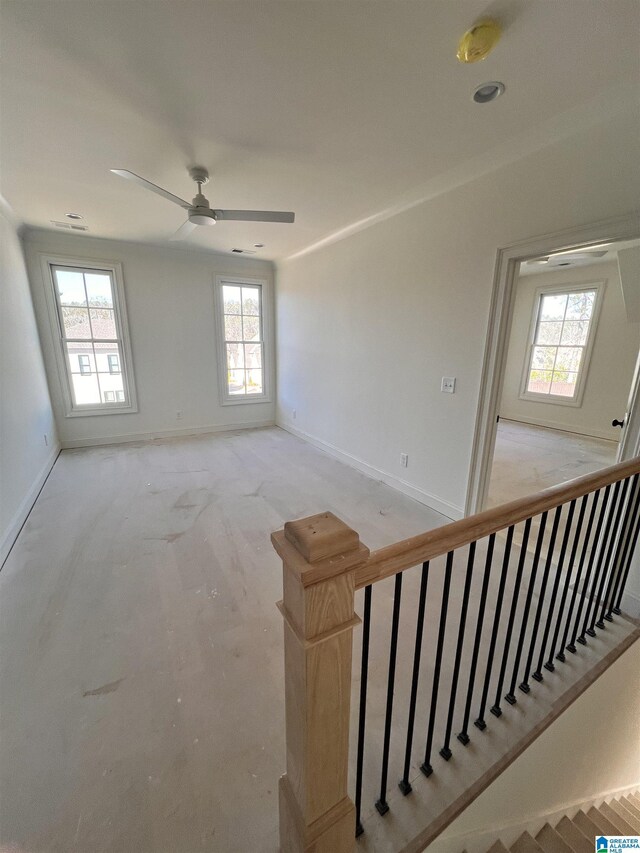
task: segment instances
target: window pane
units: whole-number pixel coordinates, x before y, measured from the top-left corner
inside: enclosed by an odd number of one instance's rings
[[[89,311],[87,308],[75,307],[62,307],[62,319],[64,330],[64,336],[68,338],[90,338],[91,334],[89,322]]]
[[[260,394],[263,392],[262,379],[262,370],[258,369],[253,369],[245,371],[247,375],[246,382],[246,390],[247,394]]]
[[[224,316],[225,332],[225,340],[230,341],[242,341],[242,316]]]
[[[103,339],[116,338],[117,336],[114,311],[106,308],[89,308],[91,322],[92,336],[97,339]]]
[[[243,316],[243,339],[246,341],[260,341],[260,317],[253,317]]]
[[[245,365],[244,362],[244,351],[242,343],[226,343],[227,359],[227,368],[230,370],[239,369],[243,369]]]
[[[86,299],[83,276],[81,272],[59,269],[55,269],[55,277],[61,306],[64,305],[86,306]]]
[[[260,312],[260,289],[256,287],[242,287],[242,313],[246,315],[252,315],[257,316]]]
[[[111,282],[110,276],[106,273],[85,273],[85,280],[89,306],[103,308],[101,307],[113,308],[113,300]]]
[[[116,358],[119,366],[122,363],[121,358],[120,348],[117,342],[101,343],[96,342],[94,345],[96,360],[97,370],[102,373],[107,373],[112,372],[110,367],[109,356]]]
[[[583,350],[580,348],[559,347],[554,369],[556,372],[560,370],[576,371],[579,369],[582,351]]]
[[[244,344],[245,354],[245,368],[262,368],[262,348],[260,344]]]
[[[551,394],[568,397],[572,397],[575,395],[577,379],[577,373],[571,372],[560,372],[554,371],[551,387]]]
[[[552,372],[550,371],[545,371],[531,370],[530,373],[527,389],[530,392],[535,393],[548,394],[551,386]]]
[[[68,361],[71,373],[91,372],[96,373],[96,365],[94,357],[93,348],[91,342],[74,342],[72,343],[66,343],[66,349]]]
[[[93,405],[101,403],[97,374],[82,375],[78,373],[72,373],[71,377],[74,400],[76,405]]]
[[[567,294],[547,294],[542,297],[541,304],[540,321],[555,321],[563,319],[567,302]]]
[[[555,357],[557,351],[557,347],[534,347],[532,362],[531,367],[535,369],[552,370],[554,365]]]
[[[109,395],[114,394],[117,401],[123,402],[125,401],[123,377],[122,374],[118,374],[99,372],[98,378],[103,401],[105,401],[105,394],[109,391]]]
[[[245,394],[245,370],[228,370],[228,389],[230,395]]]
[[[543,344],[559,344],[563,325],[561,322],[547,322],[540,322],[537,331],[536,343]]]
[[[568,300],[566,318],[568,320],[586,320],[590,319],[593,312],[593,308],[595,301],[596,291],[586,291],[584,292],[568,294]]]
[[[228,314],[241,314],[241,288],[225,285],[223,287],[223,299],[224,309],[223,313]]]
[[[561,343],[567,345],[585,345],[589,326],[589,321],[570,321],[564,323],[562,335]]]

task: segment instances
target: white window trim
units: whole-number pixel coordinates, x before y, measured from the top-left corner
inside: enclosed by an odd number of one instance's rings
[[[124,289],[124,281],[121,262],[61,255],[40,254],[40,258],[47,310],[54,347],[58,374],[65,410],[65,416],[69,418],[134,413],[138,412],[138,408]],[[128,402],[78,406],[74,405],[67,359],[64,349],[64,338],[59,313],[53,268],[57,266],[77,267],[86,270],[106,271],[112,273],[114,289],[115,320],[119,338],[122,342],[120,369]]]
[[[273,341],[271,331],[271,310],[272,306],[270,282],[266,279],[261,279],[239,276],[216,275],[214,287],[216,326],[216,345],[218,368],[219,401],[222,406],[248,405],[272,402],[271,393],[271,377],[273,365]],[[261,312],[263,351],[264,355],[263,368],[263,393],[259,395],[247,395],[241,397],[227,393],[227,375],[222,288],[225,283],[234,286],[259,286],[261,290]]]
[[[559,285],[544,285],[536,288],[522,374],[519,398],[523,400],[578,408],[582,405],[601,307],[606,286],[606,280],[599,280],[590,282],[570,283]],[[535,340],[542,295],[595,290],[596,294],[592,316],[590,321],[588,335],[584,350],[584,358],[579,370],[575,396],[571,398],[558,395],[533,393],[527,390],[533,349]]]

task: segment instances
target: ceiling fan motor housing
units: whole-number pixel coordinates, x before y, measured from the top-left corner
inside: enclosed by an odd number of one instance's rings
[[[196,225],[214,225],[216,222],[214,211],[207,207],[199,207],[195,208],[191,208],[188,213],[188,218],[190,222]]]

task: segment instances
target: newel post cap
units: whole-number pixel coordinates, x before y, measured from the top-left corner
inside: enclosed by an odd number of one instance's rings
[[[309,563],[314,563],[357,550],[359,546],[359,534],[343,522],[331,512],[327,511],[305,518],[285,523],[284,528],[285,537],[305,559]]]

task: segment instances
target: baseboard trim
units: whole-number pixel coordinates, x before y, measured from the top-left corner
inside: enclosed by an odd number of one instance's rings
[[[378,480],[436,511],[445,517],[452,520],[460,520],[464,515],[463,510],[383,470],[378,468],[351,454],[340,449],[334,445],[287,423],[276,421],[277,426],[327,453],[343,463],[374,479]]]
[[[36,478],[9,525],[3,534],[0,546],[0,568],[3,566],[43,487],[61,451],[60,443],[55,443],[44,465]]]
[[[103,446],[126,443],[132,443],[167,438],[203,435],[247,429],[271,427],[276,425],[273,419],[262,421],[243,422],[166,430],[147,432],[122,434],[114,436],[105,436],[83,439],[65,440],[60,443],[63,450],[78,449],[86,447]]]
[[[615,444],[617,440],[611,436],[610,431],[599,430],[595,429],[588,432],[582,431],[562,423],[530,417],[523,418],[504,415],[500,415],[500,421],[506,421],[528,425],[538,426],[590,438],[597,438],[610,441]]]

